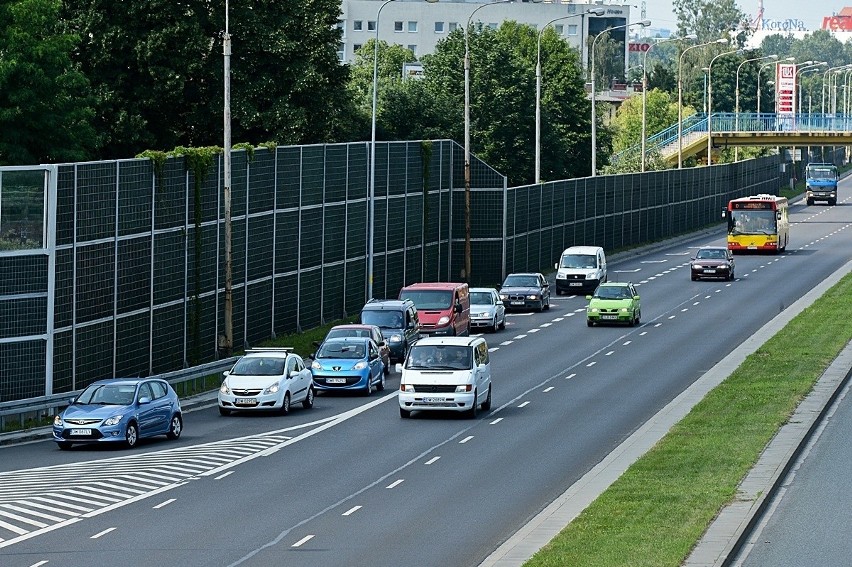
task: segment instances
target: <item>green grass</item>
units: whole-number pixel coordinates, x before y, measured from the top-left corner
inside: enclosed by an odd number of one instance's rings
[[[845,315],[852,306],[852,275],[847,275],[811,306],[802,312],[742,364],[732,375],[710,393],[650,451],[635,463],[595,501],[545,547],[526,563],[527,567],[571,566],[630,567],[636,566],[675,567],[681,565],[718,512],[735,498],[738,485],[756,462],[765,447],[830,364],[852,338],[852,320]]]

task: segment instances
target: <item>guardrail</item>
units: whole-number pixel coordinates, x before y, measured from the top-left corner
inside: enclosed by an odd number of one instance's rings
[[[70,400],[83,390],[6,402],[0,402],[0,432],[4,431],[7,420],[22,424],[29,418],[38,421],[45,417],[53,415],[69,404]],[[220,373],[231,368],[239,357],[233,357],[154,376],[164,379],[174,386],[191,382],[203,381],[209,376]],[[198,389],[197,384],[193,384],[194,389]],[[14,417],[10,420],[10,416]]]

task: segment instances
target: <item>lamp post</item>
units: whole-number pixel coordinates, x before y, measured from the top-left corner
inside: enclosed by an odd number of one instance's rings
[[[535,162],[535,184],[541,183],[540,169],[541,155],[541,82],[542,78],[541,63],[541,43],[542,35],[545,29],[554,22],[579,16],[582,22],[582,17],[588,14],[599,16],[603,15],[606,11],[602,8],[593,8],[581,13],[568,15],[553,19],[546,23],[538,33],[537,50],[536,77],[536,111],[535,109],[536,131]]]
[[[756,58],[746,59],[740,63],[736,70],[735,91],[735,130],[739,132],[739,116],[740,110],[739,99],[740,95],[739,80],[739,74],[741,69],[745,63],[767,59],[777,60],[778,58],[777,53],[765,56]],[[735,148],[735,153],[734,160],[738,162],[738,144]]]
[[[717,59],[725,55],[742,52],[739,50],[729,50],[721,53],[712,58],[708,67],[708,102],[707,125],[707,164],[708,166],[712,165],[712,127],[711,123],[712,113],[712,65],[715,61]]]
[[[682,169],[682,124],[683,120],[682,111],[682,68],[683,58],[689,50],[715,44],[728,43],[728,40],[723,37],[713,41],[695,45],[688,47],[681,52],[678,63],[678,136],[678,169]],[[709,123],[709,112],[708,114],[708,125]],[[708,74],[709,76],[709,67]]]
[[[796,72],[796,76],[803,75],[807,73],[818,71],[820,67],[826,65],[826,62],[816,62],[809,60],[798,66]],[[796,82],[799,88],[799,102],[798,113],[800,114],[804,113],[802,107],[803,103],[802,86],[801,82],[797,78]],[[811,124],[810,109],[809,109],[808,123],[809,129]]]
[[[647,70],[646,66],[648,53],[657,45],[671,41],[688,40],[692,40],[697,39],[697,34],[691,33],[681,37],[673,37],[659,41],[650,45],[648,50],[644,52],[642,66],[643,73],[642,82],[642,112],[641,135],[641,164],[640,171],[645,173],[646,163],[646,113],[647,91]]]
[[[230,95],[230,73],[231,39],[229,31],[229,1],[225,1],[225,29],[223,37],[224,99],[224,170],[223,197],[224,219],[224,252],[225,260],[224,289],[224,336],[219,350],[221,355],[229,357],[233,350],[233,308],[232,285],[232,233],[231,210],[231,118]]]
[[[634,25],[639,25],[643,27],[650,26],[651,22],[647,19],[642,21],[611,27],[597,35],[592,42],[591,51],[591,146],[591,177],[596,176],[596,114],[595,93],[596,89],[595,82],[595,45],[598,39],[609,32],[618,29],[624,29]]]
[[[385,6],[394,0],[385,0],[379,8],[376,17],[374,45],[371,121],[370,168],[370,182],[368,200],[368,256],[367,274],[368,278],[367,287],[368,300],[373,298],[374,262],[374,237],[375,223],[374,219],[375,181],[377,105],[377,81],[379,34],[380,15]]]
[[[847,65],[843,65],[841,66],[831,67],[825,70],[823,74],[822,89],[821,113],[824,114],[826,113],[826,83],[829,83],[829,91],[828,95],[831,96],[830,89],[829,73],[847,67]]]

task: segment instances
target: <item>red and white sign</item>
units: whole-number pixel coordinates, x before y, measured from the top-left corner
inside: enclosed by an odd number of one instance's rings
[[[629,52],[647,52],[651,47],[651,43],[641,42],[629,42]]]
[[[776,112],[779,114],[794,114],[796,106],[796,64],[778,63],[776,69]]]

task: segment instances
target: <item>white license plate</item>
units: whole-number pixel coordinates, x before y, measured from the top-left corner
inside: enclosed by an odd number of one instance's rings
[[[615,320],[617,319],[617,315],[601,315],[601,319],[608,320]]]
[[[523,301],[512,301],[510,304],[512,305],[521,306],[525,305],[525,302]]]
[[[236,398],[235,405],[248,406],[256,406],[258,403],[255,398]]]
[[[570,281],[569,286],[582,286],[582,282],[571,282]]]
[[[447,398],[441,397],[426,397],[422,400],[426,403],[438,403],[445,402]]]
[[[93,433],[91,429],[71,429],[70,434],[70,435],[75,436],[89,436]]]
[[[714,269],[705,269],[704,268],[703,273],[708,274],[712,274],[716,273],[716,270]]]
[[[747,249],[756,250],[758,247],[754,245],[751,245],[747,247]]]
[[[332,384],[344,384],[346,383],[346,379],[344,378],[327,378],[325,383]]]

